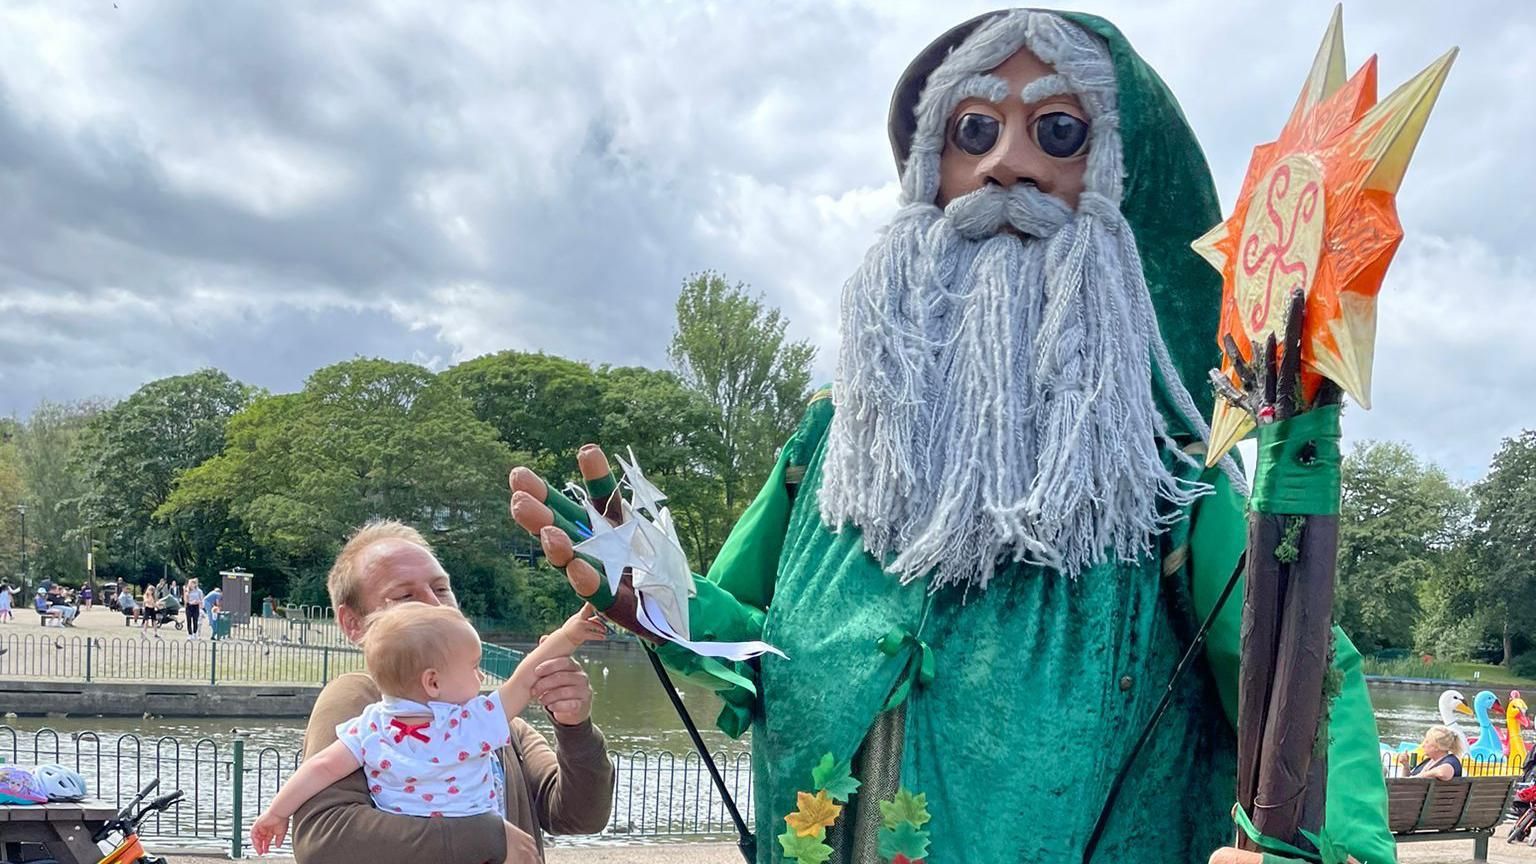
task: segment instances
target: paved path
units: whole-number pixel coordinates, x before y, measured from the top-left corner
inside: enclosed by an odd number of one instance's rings
[[[662,864],[742,864],[741,856],[734,845],[709,843],[673,843],[636,846],[561,846],[547,849],[546,864]],[[221,864],[228,861],[226,857],[169,856],[169,864]],[[247,859],[262,864],[294,864],[294,859],[286,856],[270,856]]]
[[[681,864],[742,864],[735,845],[708,843],[678,843],[635,846],[608,846],[592,847],[562,846],[549,849],[546,864]],[[1405,864],[1473,864],[1471,840],[1406,844],[1399,847],[1399,861]],[[1523,845],[1505,844],[1502,830],[1490,843],[1488,860],[1493,864],[1536,864],[1536,849]],[[199,857],[171,856],[170,864],[212,864],[229,860],[222,857]],[[293,864],[292,857],[273,857],[250,859],[265,864]]]

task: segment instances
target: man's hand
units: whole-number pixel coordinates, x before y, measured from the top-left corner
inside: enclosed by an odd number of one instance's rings
[[[544,661],[535,670],[535,678],[530,692],[550,713],[556,723],[569,726],[581,724],[591,716],[593,694],[586,672],[573,657],[567,656]]]
[[[507,853],[504,864],[539,864],[540,860],[537,846],[531,835],[508,822],[504,822],[506,837]]]

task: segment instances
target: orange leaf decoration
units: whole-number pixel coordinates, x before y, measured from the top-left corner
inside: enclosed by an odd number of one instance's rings
[[[1374,55],[1346,82],[1341,9],[1337,7],[1294,110],[1276,141],[1256,147],[1233,214],[1191,245],[1224,276],[1218,344],[1229,334],[1247,362],[1272,333],[1283,342],[1290,293],[1301,288],[1307,295],[1302,347],[1302,400],[1310,402],[1327,376],[1363,407],[1369,408],[1376,319],[1376,296],[1403,233],[1395,209],[1395,194],[1456,53],[1454,48],[1380,102],[1376,99],[1377,69]],[[1254,417],[1218,396],[1207,459],[1211,466],[1254,427]],[[1222,371],[1237,385],[1230,361],[1224,357]]]
[[[784,817],[789,827],[800,836],[813,836],[820,830],[831,827],[839,817],[842,807],[832,802],[824,789],[815,795],[804,792],[797,792],[797,811]]]

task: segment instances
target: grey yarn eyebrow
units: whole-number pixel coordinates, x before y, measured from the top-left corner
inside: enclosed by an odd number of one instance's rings
[[[1066,77],[1058,73],[1045,76],[1028,83],[1021,88],[1020,99],[1027,105],[1032,105],[1056,96],[1067,95],[1075,95],[1076,91]]]

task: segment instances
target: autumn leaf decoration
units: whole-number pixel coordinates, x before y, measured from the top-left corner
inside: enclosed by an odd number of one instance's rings
[[[893,864],[920,864],[925,858],[930,839],[929,833],[921,829],[931,818],[926,805],[926,794],[914,794],[902,787],[891,801],[883,801],[879,803],[883,824],[878,836],[879,854]]]
[[[833,849],[825,843],[826,831],[835,824],[846,802],[858,791],[861,782],[852,776],[850,761],[838,761],[833,754],[827,752],[813,769],[812,777],[817,793],[797,792],[797,810],[785,817],[788,829],[777,838],[787,858],[807,864],[822,864],[830,858]],[[882,820],[878,841],[880,856],[890,864],[924,864],[931,836],[921,827],[931,820],[924,794],[914,794],[902,787],[892,800],[878,802]]]

